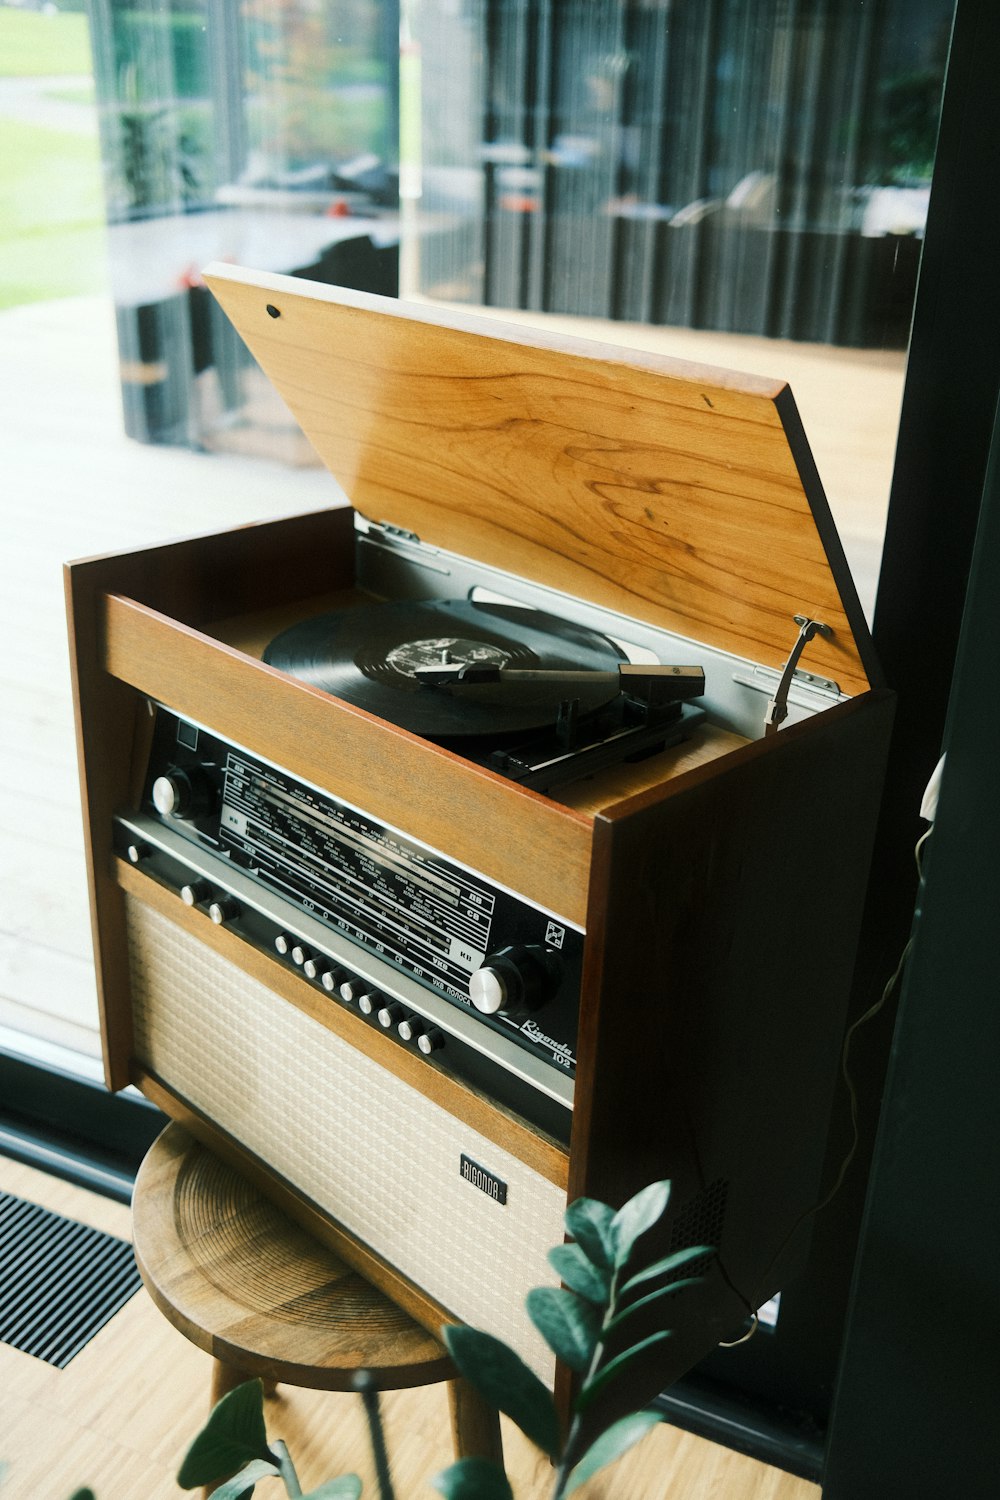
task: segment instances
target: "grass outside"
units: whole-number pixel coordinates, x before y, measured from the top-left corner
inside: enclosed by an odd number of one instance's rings
[[[72,75],[90,74],[92,66],[87,18],[83,13],[38,14],[0,6],[0,76],[9,77]]]
[[[73,134],[0,114],[0,309],[42,300],[103,292],[107,286],[106,234],[99,147],[96,134]],[[56,77],[88,75],[91,65],[86,16],[79,14],[39,15],[0,7],[0,88],[4,77]],[[67,98],[67,89],[50,91],[53,98]]]
[[[81,136],[0,118],[0,309],[55,297],[95,294],[107,286],[106,240],[97,137]]]

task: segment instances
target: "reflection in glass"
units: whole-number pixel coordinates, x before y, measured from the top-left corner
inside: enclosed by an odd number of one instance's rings
[[[423,254],[420,288],[487,304],[852,345],[905,346],[928,192],[951,12],[947,0],[851,5],[780,0],[507,0],[423,0],[410,6],[424,56],[424,209],[456,213],[452,232],[432,237]],[[457,72],[468,80],[459,97],[443,86]]]
[[[126,428],[141,440],[271,451],[295,459],[301,452],[283,410],[215,309],[200,280],[200,268],[217,258],[396,295],[398,228],[395,214],[398,119],[398,11],[379,0],[168,0],[89,0],[108,207],[112,285],[117,310]]]

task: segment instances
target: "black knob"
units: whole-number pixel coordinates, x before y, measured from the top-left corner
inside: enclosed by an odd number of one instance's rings
[[[403,1007],[396,1002],[389,1002],[378,1009],[377,1018],[381,1027],[387,1030],[392,1029],[403,1017]]]
[[[442,1032],[434,1028],[430,1028],[418,1035],[417,1042],[418,1049],[425,1055],[429,1055],[444,1046],[445,1039]]]
[[[472,1003],[481,1013],[489,1015],[501,1013],[512,1018],[537,1010],[555,993],[559,982],[558,957],[554,954],[538,945],[512,945],[487,956],[483,965],[473,973],[470,979],[469,992]]]
[[[207,901],[212,893],[210,885],[205,880],[192,879],[180,888],[181,899],[186,906],[194,907]]]
[[[194,766],[186,768],[173,767],[155,779],[151,790],[152,800],[156,809],[162,816],[192,818],[210,812],[216,799],[215,787],[207,767]]]

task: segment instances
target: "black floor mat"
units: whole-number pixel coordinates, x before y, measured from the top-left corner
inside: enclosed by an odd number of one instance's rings
[[[8,1194],[0,1192],[0,1341],[62,1369],[141,1286],[130,1243]]]

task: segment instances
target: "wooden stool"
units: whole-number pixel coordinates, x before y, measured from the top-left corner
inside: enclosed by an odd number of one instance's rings
[[[172,1122],[158,1138],[140,1167],[133,1196],[133,1228],[136,1259],[144,1282],[158,1308],[179,1331],[214,1358],[211,1405],[244,1380],[259,1376],[272,1391],[277,1382],[313,1389],[349,1391],[357,1371],[369,1370],[379,1391],[447,1382],[456,1457],[482,1456],[503,1464],[498,1413],[459,1375],[442,1345],[388,1298],[300,1228],[237,1173]]]

